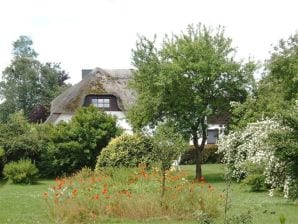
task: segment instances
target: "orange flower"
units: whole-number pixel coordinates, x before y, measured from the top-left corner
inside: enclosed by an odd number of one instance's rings
[[[94,200],[98,200],[99,199],[99,195],[97,193],[93,198]]]
[[[104,195],[108,193],[108,191],[105,187],[102,192],[103,196]]]
[[[76,189],[75,188],[72,192],[72,196],[74,197],[78,194],[78,190]]]

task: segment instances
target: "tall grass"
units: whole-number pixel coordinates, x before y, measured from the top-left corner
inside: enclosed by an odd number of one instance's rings
[[[206,217],[213,218],[218,216],[223,200],[220,195],[212,185],[203,182],[199,183],[192,182],[186,178],[189,174],[185,171],[176,173],[167,172],[166,176],[167,182],[166,190],[162,206],[160,204],[160,176],[157,170],[148,171],[142,166],[137,169],[110,169],[97,172],[96,173],[83,171],[69,178],[57,179],[55,186],[51,187],[49,191],[44,193],[44,198],[47,203],[52,221],[56,223],[88,223],[113,218],[131,220],[147,220],[151,219],[164,220],[199,220]]]

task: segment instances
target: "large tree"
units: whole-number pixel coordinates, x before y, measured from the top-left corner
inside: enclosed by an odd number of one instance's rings
[[[210,29],[200,24],[197,26],[189,26],[186,32],[182,32],[179,35],[165,36],[159,49],[157,46],[156,39],[150,40],[145,37],[140,37],[133,52],[133,64],[136,68],[133,80],[131,85],[136,91],[138,95],[137,102],[128,112],[128,116],[134,128],[141,128],[147,125],[154,126],[160,122],[165,121],[173,122],[185,136],[192,139],[196,152],[196,179],[200,179],[202,175],[201,165],[202,161],[202,154],[207,138],[207,130],[206,117],[218,114],[229,109],[230,101],[243,101],[246,97],[253,79],[252,73],[255,68],[254,63],[250,62],[245,65],[234,60],[235,49],[231,47],[231,39],[225,37],[224,30],[221,26],[215,30]]]
[[[47,117],[49,110],[51,100],[60,93],[62,89],[66,86],[65,81],[69,78],[65,71],[61,70],[60,65],[55,63],[42,63],[37,60],[37,54],[32,47],[33,42],[28,36],[21,36],[18,40],[13,43],[13,54],[14,56],[10,65],[2,72],[2,80],[0,84],[0,97],[5,100],[0,106],[0,117],[1,121],[7,121],[9,114],[22,110],[25,116],[32,121],[42,121]]]

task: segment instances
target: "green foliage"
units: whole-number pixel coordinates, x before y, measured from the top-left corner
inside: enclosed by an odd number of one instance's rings
[[[298,132],[298,102],[295,103],[289,111],[284,111],[284,119],[283,123],[290,128],[285,129],[281,129],[276,131],[270,135],[268,141],[275,149],[275,156],[277,157],[286,164],[285,171],[291,179],[289,184],[289,188],[286,189],[289,191],[289,197],[294,198],[298,198],[298,138],[297,140]]]
[[[286,222],[286,218],[282,213],[282,216],[281,214],[279,218],[280,224],[285,224]]]
[[[265,164],[259,163],[247,162],[244,164],[246,172],[246,176],[244,180],[243,179],[243,183],[251,186],[251,191],[260,191],[265,189],[266,188],[265,181],[265,174],[264,176],[265,168]]]
[[[6,100],[0,105],[0,117],[1,121],[7,121],[10,114],[22,110],[26,118],[30,118],[34,122],[44,121],[49,113],[50,103],[54,97],[58,95],[65,86],[64,80],[68,79],[68,75],[61,69],[59,64],[55,64],[49,63],[43,64],[36,59],[37,53],[30,47],[33,43],[30,37],[22,36],[13,44],[14,48],[14,57],[10,65],[3,71],[2,80],[0,83],[0,96]],[[41,106],[45,109],[40,115],[31,116],[31,113]]]
[[[244,180],[243,179],[243,183],[250,186],[250,190],[255,192],[264,190],[266,189],[265,180],[264,169],[264,165],[262,164],[256,164],[248,162],[246,165],[246,176]]]
[[[4,149],[0,147],[0,178],[2,174],[1,170],[2,172],[4,165],[4,159],[5,153]]]
[[[46,147],[42,155],[41,162],[38,164],[44,176],[55,175],[59,175],[72,173],[79,170],[85,166],[94,168],[96,163],[96,158],[100,152],[116,134],[118,132],[115,118],[94,107],[85,107],[78,110],[72,119],[69,123],[60,123],[55,126],[50,126],[46,127],[47,136],[43,136]]]
[[[160,164],[161,171],[162,170],[169,170],[171,167],[173,160],[175,160],[186,150],[188,146],[186,141],[180,133],[175,130],[175,128],[166,123],[157,126],[156,131],[154,134],[153,139],[153,145],[154,143],[153,152],[156,156],[157,154],[157,160]]]
[[[246,212],[248,213],[243,213],[236,215],[233,216],[229,218],[227,224],[252,224],[253,222],[253,216],[251,212],[251,211]]]
[[[281,87],[284,99],[289,101],[293,99],[298,99],[298,62],[297,64],[298,58],[298,32],[294,33],[296,34],[290,36],[287,40],[280,40],[279,45],[275,47],[270,59],[268,62],[267,66],[270,72],[269,76],[271,83]]]
[[[38,134],[36,130],[33,126],[29,124],[22,113],[16,113],[11,115],[7,123],[0,123],[0,145],[5,153],[3,157],[3,162],[7,163],[11,161],[17,161],[23,158],[29,158],[32,160],[38,160],[40,153],[40,144]]]
[[[61,179],[57,178],[55,185],[50,187],[48,191],[44,193],[44,197],[50,216],[52,222],[57,223],[138,223],[144,222],[149,223],[196,223],[203,218],[210,221],[220,216],[222,200],[220,198],[220,191],[218,191],[210,185],[196,184],[186,180],[187,176],[190,174],[184,171],[178,173],[170,172],[166,173],[169,179],[169,187],[165,197],[164,206],[160,206],[158,198],[159,185],[157,183],[156,170],[148,170],[143,166],[136,168],[110,168],[91,173],[91,176],[83,178],[81,173],[70,177]],[[105,219],[109,218],[110,222]]]
[[[154,160],[156,156],[153,153],[153,144],[151,138],[140,134],[128,135],[129,134],[124,134],[111,140],[107,146],[102,151],[98,158],[96,166],[98,170],[101,167],[137,167],[141,163],[150,165]]]
[[[170,169],[174,160],[176,160],[187,148],[187,143],[181,134],[169,123],[163,123],[158,125],[155,131],[153,138],[153,152],[157,157],[157,162],[159,166],[162,180],[161,187],[161,195],[160,200],[161,206],[164,206],[164,202],[166,187],[166,171]]]
[[[218,147],[216,144],[206,144],[203,152],[202,161],[203,164],[208,163],[217,163],[221,162],[222,158],[222,155],[217,153]],[[182,155],[181,160],[181,164],[187,165],[188,164],[195,164],[195,155],[196,151],[194,147],[192,146],[190,146]]]
[[[249,123],[269,117],[269,118],[276,117],[282,117],[284,110],[288,110],[298,98],[298,44],[298,33],[297,33],[287,39],[288,40],[280,40],[279,45],[275,47],[270,59],[266,63],[267,72],[258,84],[258,88],[246,100],[243,104],[235,104],[232,110],[232,121],[229,127],[233,130],[237,130],[242,129]]]
[[[18,40],[13,43],[13,53],[15,56],[22,57],[26,57],[33,58],[37,57],[38,54],[35,51],[31,46],[33,45],[33,42],[31,38],[27,36],[21,35]]]
[[[35,182],[38,176],[38,170],[35,165],[36,164],[32,164],[31,160],[27,159],[22,159],[19,161],[15,162],[11,162],[5,165],[4,168],[3,172],[4,176],[16,184],[31,184]]]
[[[168,121],[174,122],[179,131],[189,138],[193,137],[198,156],[203,149],[207,138],[206,133],[207,126],[205,123],[205,117],[229,110],[229,103],[231,100],[238,101],[243,101],[247,95],[247,90],[253,85],[253,78],[252,73],[255,68],[254,63],[250,62],[245,65],[234,60],[233,55],[236,51],[231,45],[231,39],[225,37],[223,28],[219,27],[215,31],[199,24],[198,26],[189,26],[187,30],[179,35],[173,34],[171,38],[167,36],[164,38],[160,49],[157,48],[155,40],[151,41],[144,37],[140,38],[133,53],[133,64],[136,68],[131,85],[139,95],[136,103],[128,112],[128,117],[134,128],[139,129],[147,125],[157,125],[159,122]],[[199,147],[198,140],[200,135],[203,137]],[[197,161],[199,167],[201,157]]]

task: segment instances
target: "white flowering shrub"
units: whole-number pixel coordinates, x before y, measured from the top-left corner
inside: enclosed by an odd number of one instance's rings
[[[289,183],[291,183],[291,177],[287,175],[285,171],[286,163],[279,160],[274,154],[274,147],[267,140],[269,135],[278,129],[285,129],[278,122],[272,119],[267,119],[262,121],[248,124],[244,130],[236,132],[232,132],[227,135],[221,136],[218,143],[218,153],[223,153],[223,162],[228,164],[232,177],[238,181],[239,181],[246,177],[247,171],[247,166],[244,164],[250,163],[264,166],[264,170],[265,182],[271,189],[270,193],[272,194],[275,189],[283,189],[285,198],[289,195]]]

